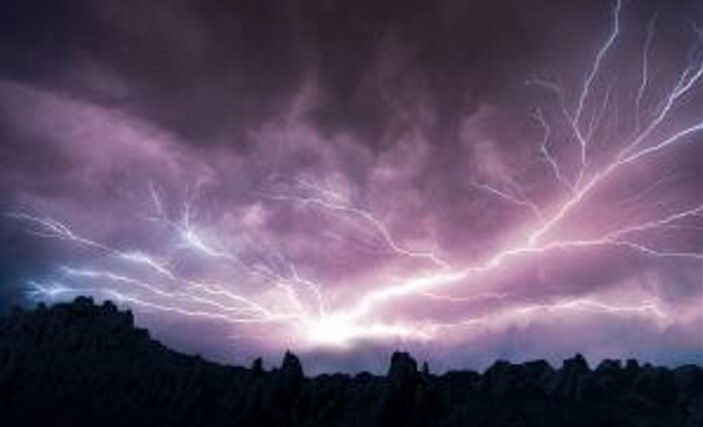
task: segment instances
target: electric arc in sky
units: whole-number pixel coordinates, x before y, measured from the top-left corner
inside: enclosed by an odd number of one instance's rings
[[[312,350],[320,348],[353,349],[359,342],[469,342],[473,333],[552,316],[559,319],[608,318],[637,319],[662,330],[680,323],[700,322],[703,309],[699,303],[679,306],[668,303],[655,287],[642,286],[630,277],[614,277],[595,287],[582,284],[618,262],[632,263],[644,275],[656,276],[662,264],[699,276],[703,267],[703,194],[676,185],[681,175],[701,173],[686,166],[681,159],[703,140],[703,120],[690,100],[700,94],[703,77],[703,30],[690,23],[690,46],[681,67],[672,73],[654,63],[658,21],[653,18],[640,45],[638,74],[626,76],[637,83],[634,90],[619,90],[618,81],[608,77],[623,50],[619,44],[628,29],[622,21],[623,3],[619,0],[611,6],[608,31],[574,88],[563,87],[557,80],[527,76],[527,83],[549,100],[533,107],[531,119],[542,138],[524,143],[526,163],[507,166],[486,142],[474,150],[482,171],[468,178],[466,198],[497,206],[511,218],[510,227],[492,228],[484,250],[454,250],[433,235],[435,222],[418,216],[415,228],[403,213],[390,213],[393,195],[379,209],[344,179],[329,179],[325,174],[282,172],[247,193],[248,204],[234,213],[207,199],[208,183],[182,182],[182,187],[196,188],[180,200],[156,179],[143,181],[129,209],[134,230],[118,238],[94,238],[79,219],[44,213],[38,205],[10,210],[5,216],[22,224],[31,236],[58,241],[62,251],[73,255],[62,261],[53,274],[27,282],[27,294],[39,301],[65,300],[82,294],[113,300],[139,311],[227,326],[234,336]],[[422,147],[423,133],[412,128],[406,136],[409,147]],[[402,164],[395,169],[374,168],[373,174],[385,176],[402,175]],[[305,90],[291,112],[291,121],[305,105]],[[282,138],[307,138],[304,128],[301,136],[283,126]],[[276,212],[288,212],[287,221],[270,224]],[[477,215],[466,221],[481,221],[481,204],[473,204]],[[288,230],[299,220],[305,222],[300,233]],[[431,217],[434,206],[428,199],[422,207]]]

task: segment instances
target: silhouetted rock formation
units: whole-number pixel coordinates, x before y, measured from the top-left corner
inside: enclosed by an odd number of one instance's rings
[[[305,378],[299,359],[287,351],[279,369],[265,371],[259,358],[250,369],[225,366],[173,352],[149,337],[148,331],[134,327],[131,313],[121,312],[109,302],[97,307],[89,298],[78,298],[75,302],[27,312],[18,310],[0,321],[0,426],[62,425],[199,426],[627,426],[703,426],[703,369],[690,365],[671,370],[628,361],[624,369],[619,361],[604,361],[593,371],[580,354],[568,360],[557,371],[543,360],[516,365],[499,360],[483,374],[464,370],[433,376],[425,363],[419,373],[416,361],[407,353],[394,353],[386,376],[336,374]]]

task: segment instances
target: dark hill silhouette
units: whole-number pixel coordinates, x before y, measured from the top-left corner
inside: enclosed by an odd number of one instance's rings
[[[29,311],[17,310],[0,321],[0,426],[58,425],[125,426],[579,426],[703,426],[703,368],[692,365],[671,369],[628,362],[622,367],[619,361],[604,361],[593,371],[579,354],[555,370],[544,360],[515,365],[500,360],[482,374],[465,370],[433,376],[424,364],[421,371],[408,353],[394,353],[386,376],[333,374],[307,378],[296,355],[286,353],[280,368],[265,372],[258,359],[251,368],[225,366],[175,352],[150,338],[147,330],[134,328],[131,312],[120,312],[111,302],[96,306],[90,298],[78,298],[73,302]]]

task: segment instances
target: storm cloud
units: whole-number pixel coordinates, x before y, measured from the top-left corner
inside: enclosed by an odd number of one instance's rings
[[[700,359],[703,349],[701,210],[613,244],[581,245],[503,256],[556,214],[583,182],[600,175],[634,134],[648,130],[678,82],[694,78],[701,65],[701,2],[624,1],[619,16],[620,33],[591,81],[587,80],[599,50],[613,30],[613,1],[357,1],[72,1],[4,1],[0,7],[0,190],[4,215],[0,221],[0,307],[84,293],[109,300],[121,295],[142,322],[172,346],[228,360],[278,354],[289,347],[303,353],[313,371],[375,369],[395,347],[407,347],[443,368],[483,365],[495,357],[560,359],[578,350],[591,358],[637,356],[664,364]],[[594,241],[615,231],[662,220],[701,207],[701,133],[691,132],[671,149],[631,162],[606,177],[544,235],[545,243]],[[244,326],[225,320],[240,308],[220,307],[228,298],[194,302],[196,309],[223,315],[215,320],[183,313],[183,299],[166,300],[142,286],[156,284],[160,292],[188,292],[197,283],[220,283],[278,315],[294,304],[306,319]],[[335,323],[333,314],[364,306],[365,296],[433,274],[460,275],[444,284],[372,306],[359,325],[365,332],[350,345],[329,348],[304,342],[310,327],[334,335],[350,325]],[[643,138],[643,147],[653,147],[700,122],[703,100],[699,81],[693,82],[663,122]],[[146,272],[112,259],[135,253],[156,255],[170,270]],[[586,83],[594,88],[583,106],[585,120],[570,124]],[[321,298],[330,317],[311,327],[308,317],[316,310]],[[588,129],[587,161],[581,163],[578,126]],[[109,271],[141,282],[133,284],[94,274]],[[71,236],[56,234],[47,219],[70,227]],[[419,337],[399,332],[407,324]]]

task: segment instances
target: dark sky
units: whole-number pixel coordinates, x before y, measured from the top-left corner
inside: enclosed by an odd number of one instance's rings
[[[0,8],[0,208],[7,214],[0,219],[0,307],[39,300],[72,298],[79,293],[118,300],[141,313],[141,321],[174,346],[232,360],[294,348],[308,354],[313,370],[374,368],[377,355],[395,346],[409,347],[444,367],[482,364],[494,357],[553,357],[578,350],[592,357],[635,355],[665,363],[700,360],[703,350],[701,181],[699,122],[703,112],[701,88],[703,3],[692,1],[623,1],[614,35],[614,1],[505,0],[383,1],[152,0],[53,1],[5,0]],[[233,339],[203,338],[202,330],[224,331]],[[231,295],[194,286],[216,282]],[[242,309],[238,296],[259,306]],[[614,43],[597,55],[612,33]],[[428,277],[438,285],[415,285]]]

